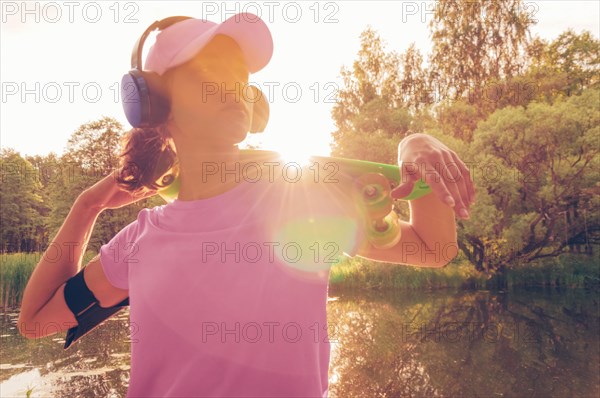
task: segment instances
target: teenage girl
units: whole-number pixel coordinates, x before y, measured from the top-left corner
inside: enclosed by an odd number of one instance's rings
[[[268,64],[274,44],[263,20],[251,14],[238,14],[220,24],[189,18],[162,29],[150,51],[143,70],[154,76],[150,86],[169,104],[159,124],[133,129],[126,135],[119,178],[109,175],[79,195],[50,247],[71,248],[71,255],[52,262],[43,257],[34,271],[24,293],[18,324],[22,336],[38,338],[77,326],[77,318],[65,301],[65,284],[79,272],[101,307],[112,307],[129,296],[131,329],[131,366],[128,396],[254,396],[325,397],[328,391],[329,344],[326,311],[329,266],[340,254],[355,255],[377,261],[427,267],[442,267],[457,255],[455,215],[466,219],[476,194],[467,168],[454,151],[427,134],[413,134],[400,141],[398,157],[403,183],[391,193],[396,199],[409,195],[416,180],[423,178],[434,192],[410,202],[410,222],[401,221],[401,242],[389,249],[377,249],[366,243],[361,221],[345,195],[335,184],[291,183],[278,178],[278,165],[269,165],[275,176],[258,180],[242,173],[244,163],[237,145],[244,140],[250,128],[253,104],[243,92],[250,76]],[[165,175],[176,168],[181,182],[178,199],[164,205],[140,210],[137,219],[118,232],[83,269],[81,260],[98,215],[105,209],[115,209],[156,194]]]

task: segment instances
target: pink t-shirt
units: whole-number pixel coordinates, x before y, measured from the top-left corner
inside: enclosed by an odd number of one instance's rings
[[[140,210],[137,218],[100,249],[102,267],[113,286],[130,290],[131,364],[128,397],[244,396],[261,397],[326,397],[328,390],[328,370],[330,355],[326,310],[329,270],[343,253],[355,255],[365,235],[357,213],[342,205],[348,198],[340,192],[339,184],[291,182],[265,179],[258,182],[242,181],[231,190],[212,198],[189,201],[176,200],[169,204]]]

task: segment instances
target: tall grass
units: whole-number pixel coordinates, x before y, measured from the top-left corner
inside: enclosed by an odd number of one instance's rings
[[[22,295],[28,280],[40,258],[40,254],[36,253],[16,253],[14,254],[2,254],[0,261],[0,299],[3,307],[6,308],[16,307],[22,300]]]
[[[330,279],[332,288],[349,289],[392,289],[396,290],[454,288],[467,289],[495,289],[500,275],[489,275],[476,271],[473,266],[460,255],[443,268],[427,268],[405,265],[385,264],[373,262],[356,257],[335,265],[331,268]],[[597,256],[573,253],[567,253],[555,258],[548,258],[532,262],[527,264],[508,268],[505,275],[507,289],[522,286],[546,286],[570,288],[592,288],[597,289],[600,285],[600,263]]]
[[[23,293],[30,277],[34,269],[42,257],[43,253],[38,252],[34,253],[22,253],[0,254],[0,304],[4,309],[9,308],[15,308],[19,306],[22,300]],[[86,264],[96,253],[92,251],[87,251],[84,256],[84,260],[83,264]]]
[[[478,273],[473,266],[464,261],[454,261],[442,268],[429,268],[406,265],[387,264],[370,261],[356,257],[335,265],[331,268],[330,279],[331,287],[336,288],[363,289],[417,289],[462,288],[479,288],[484,287],[487,279],[485,275]]]

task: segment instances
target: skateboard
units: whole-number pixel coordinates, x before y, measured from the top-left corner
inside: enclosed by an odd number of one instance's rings
[[[357,207],[361,213],[366,224],[367,238],[374,247],[382,249],[393,247],[401,239],[399,221],[397,215],[393,210],[393,200],[390,195],[391,191],[399,185],[401,176],[399,166],[374,162],[338,157],[312,156],[306,162],[298,163],[284,160],[281,154],[274,151],[262,150],[240,149],[240,164],[282,165],[289,166],[295,163],[301,174],[325,182],[340,184],[342,191],[349,194],[349,198]],[[178,176],[173,174],[162,177],[173,182],[157,192],[166,202],[171,202],[177,197],[180,183]],[[431,188],[420,179],[415,184],[411,193],[401,200],[413,200],[421,197],[431,192]]]
[[[400,182],[400,171],[399,166],[345,158],[317,156],[310,157],[306,163],[290,162],[283,159],[280,153],[274,151],[242,149],[240,153],[240,164],[253,164],[288,165],[295,163],[294,167],[301,170],[313,179],[318,172],[319,178],[325,182],[336,183],[355,205],[364,219],[368,241],[376,248],[385,249],[395,246],[401,238],[401,231],[398,216],[393,210],[393,200],[389,194]],[[129,305],[129,297],[111,308],[103,308],[96,304],[87,312],[81,324],[68,330],[65,340],[64,350],[119,311]],[[164,188],[159,190],[158,193],[168,204],[177,198],[180,185],[179,177],[174,170],[161,177],[163,182],[168,182]],[[400,200],[414,200],[431,192],[431,188],[424,181],[420,180],[415,183],[412,193]]]

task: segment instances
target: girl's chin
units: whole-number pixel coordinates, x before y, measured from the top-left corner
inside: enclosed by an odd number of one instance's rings
[[[203,140],[210,141],[220,145],[236,145],[240,143],[246,139],[248,132],[241,129],[232,130],[228,131],[212,132],[206,132],[203,128],[200,133]]]
[[[237,144],[245,140],[248,133],[249,128],[248,123],[239,122],[241,123],[231,123],[225,128],[221,130],[220,137],[222,139],[233,144]]]

